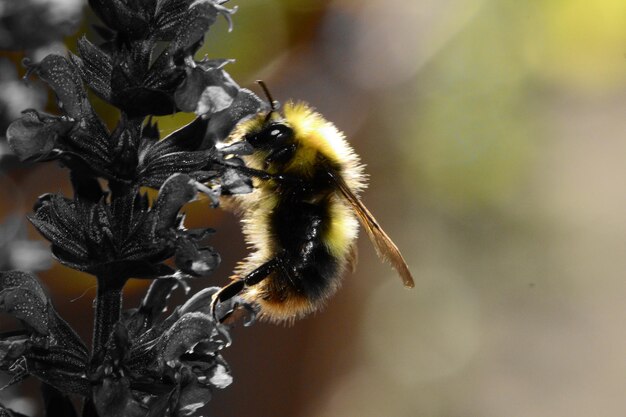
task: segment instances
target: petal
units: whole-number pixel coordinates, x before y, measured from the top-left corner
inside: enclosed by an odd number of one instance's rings
[[[183,205],[192,200],[196,195],[195,181],[185,174],[175,174],[168,178],[160,188],[158,196],[151,213],[154,217],[156,232],[162,232],[174,226],[178,217],[179,212]]]
[[[135,338],[141,333],[145,332],[160,315],[165,311],[169,297],[172,293],[180,284],[179,280],[174,278],[161,278],[153,281],[146,293],[139,307],[128,312],[124,321],[132,337]]]
[[[21,357],[31,348],[32,344],[30,340],[25,337],[18,339],[4,340],[0,340],[0,366],[4,369]]]
[[[224,141],[236,124],[243,120],[256,114],[268,108],[267,104],[262,101],[252,92],[246,89],[240,89],[237,95],[229,107],[212,115],[209,124],[207,134],[207,138],[211,143],[215,143]]]
[[[174,51],[180,49],[184,50],[190,55],[195,52],[202,42],[205,34],[216,19],[218,14],[223,14],[225,17],[234,12],[218,5],[218,1],[212,0],[185,0],[190,6],[187,11],[183,16],[179,17],[177,22],[178,30],[170,46],[170,50]],[[181,2],[180,0],[172,0],[165,3],[176,3]],[[173,31],[167,27],[166,28],[169,32]]]
[[[159,363],[163,366],[167,364],[171,365],[180,361],[182,355],[189,351],[196,345],[201,342],[208,341],[215,341],[221,346],[226,346],[226,341],[221,341],[217,339],[217,332],[215,323],[210,316],[202,313],[195,312],[186,314],[181,317],[158,339],[157,348]]]
[[[34,72],[52,88],[58,97],[60,107],[73,119],[78,121],[78,128],[69,135],[63,143],[63,149],[88,161],[94,160],[99,165],[105,165],[109,158],[109,136],[106,128],[91,106],[76,67],[68,60],[61,56],[52,54],[47,56],[38,64],[29,65],[29,71]]]
[[[187,313],[194,312],[199,312],[207,314],[211,313],[210,312],[210,305],[214,295],[219,291],[220,287],[209,287],[202,290],[195,294],[184,303],[180,308],[180,314],[183,315]]]
[[[73,120],[61,117],[46,117],[34,111],[28,111],[23,117],[11,123],[7,130],[7,139],[11,148],[21,161],[44,158],[50,154],[57,145],[61,138],[66,136],[75,124]]]
[[[188,384],[181,389],[178,400],[178,416],[192,416],[199,409],[207,404],[211,399],[211,390],[207,387],[195,382]]]
[[[233,380],[229,369],[224,365],[219,363],[211,370],[211,374],[208,380],[209,383],[215,387],[221,389],[225,388],[231,384]]]
[[[28,417],[27,415],[11,410],[13,409],[5,408],[1,403],[0,405],[0,417]]]
[[[232,166],[241,166],[244,164],[242,160],[238,158],[230,158],[228,161],[228,166],[224,168],[221,177],[222,194],[246,194],[252,192],[253,188],[251,178]]]
[[[43,59],[39,64],[34,64],[30,65],[29,70],[34,72],[53,89],[61,103],[62,107],[69,116],[76,119],[83,118],[92,111],[91,107],[87,99],[86,91],[83,89],[82,81],[75,68],[67,59],[59,55],[51,54]]]
[[[197,244],[189,239],[179,239],[175,257],[175,264],[181,271],[194,276],[207,276],[220,265],[220,258],[219,254],[209,247],[202,248],[198,248]]]
[[[199,115],[210,115],[224,110],[230,107],[235,97],[238,95],[239,87],[222,68],[225,62],[223,61],[207,61],[204,63],[200,63],[195,67],[187,69],[187,77],[177,90],[174,96],[177,105],[182,111],[191,112],[195,112]]]

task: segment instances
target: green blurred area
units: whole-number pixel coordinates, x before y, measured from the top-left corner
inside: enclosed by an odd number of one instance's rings
[[[310,14],[316,28],[300,41],[295,41],[288,8],[268,12],[277,19],[286,16],[287,38],[271,39],[284,25],[263,31],[269,20],[247,19],[243,3],[232,36],[249,36],[242,51],[264,51],[247,69],[236,68],[244,59],[231,68],[246,82],[257,77],[268,78],[275,97],[306,99],[345,131],[368,167],[370,187],[363,198],[402,249],[417,278],[415,291],[406,292],[392,272],[378,262],[366,238],[361,241],[361,260],[356,275],[346,277],[345,288],[322,314],[298,324],[305,341],[292,341],[294,331],[289,329],[263,344],[271,356],[276,343],[288,343],[268,362],[299,364],[297,373],[275,370],[281,388],[297,392],[290,402],[263,389],[264,400],[254,400],[260,415],[358,416],[560,416],[621,415],[626,406],[622,393],[626,387],[625,333],[622,329],[626,236],[626,164],[626,119],[626,3],[618,1],[534,1],[528,2],[475,0],[437,1],[345,1],[335,1]],[[272,379],[266,373],[250,377],[258,385]]]
[[[234,345],[224,354],[233,367],[235,385],[214,396],[211,415],[278,416],[442,417],[457,416],[620,416],[626,408],[626,342],[624,298],[626,291],[626,163],[626,1],[538,0],[524,2],[508,0],[334,0],[231,0],[228,7],[238,5],[232,33],[224,20],[213,26],[198,57],[236,59],[226,68],[237,82],[260,93],[253,80],[264,78],[277,100],[298,99],[308,101],[347,134],[371,176],[364,200],[402,250],[416,277],[416,289],[406,292],[393,272],[379,262],[366,238],[360,240],[361,259],[356,274],[347,274],[344,287],[324,311],[287,329],[261,324],[237,332]],[[224,258],[218,279],[223,283],[245,251],[234,216],[208,212],[205,204],[189,209],[191,224],[217,227],[214,243]],[[164,135],[190,121],[194,115],[184,114],[157,118]],[[56,187],[36,179],[39,172],[27,179],[26,202]],[[83,289],[68,292],[54,286],[67,313],[78,307],[64,301]],[[101,102],[95,106],[112,127],[117,117],[114,110]],[[46,276],[51,284],[68,271],[57,267]]]

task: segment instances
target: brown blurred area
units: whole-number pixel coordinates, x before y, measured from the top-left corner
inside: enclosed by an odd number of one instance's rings
[[[560,0],[521,2],[506,0],[332,0],[230,0],[239,7],[231,34],[222,20],[210,30],[202,54],[238,60],[226,68],[239,84],[255,89],[254,80],[264,78],[276,100],[305,99],[344,131],[367,167],[371,185],[362,198],[402,250],[416,278],[416,287],[408,292],[389,268],[380,263],[366,237],[360,238],[358,272],[346,276],[343,288],[324,310],[287,328],[261,323],[234,331],[234,345],[223,353],[232,368],[234,385],[216,394],[209,407],[211,416],[290,417],[337,416],[384,417],[621,416],[626,408],[626,307],[626,162],[626,3],[615,0]],[[61,314],[89,340],[94,282],[57,264],[42,275]],[[212,241],[224,259],[218,273],[192,287],[225,283],[232,268],[246,254],[236,217],[198,202],[189,207],[189,226],[208,225],[218,230]],[[15,174],[23,210],[28,211],[39,193],[59,191],[69,193],[67,173],[54,165],[41,165]],[[189,115],[159,118],[164,134],[191,119]],[[127,288],[126,307],[135,306],[146,284],[138,281]],[[98,111],[112,124],[117,116],[101,104]],[[1,202],[3,213],[17,201],[6,193]],[[75,37],[65,41],[73,49]]]

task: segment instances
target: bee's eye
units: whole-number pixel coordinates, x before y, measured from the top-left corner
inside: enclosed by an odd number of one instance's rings
[[[294,131],[289,127],[283,124],[277,124],[269,127],[269,134],[273,140],[283,140],[292,137]]]
[[[258,133],[247,138],[248,142],[254,147],[276,146],[277,144],[281,144],[293,137],[293,130],[288,126],[282,123],[275,123],[267,126]]]

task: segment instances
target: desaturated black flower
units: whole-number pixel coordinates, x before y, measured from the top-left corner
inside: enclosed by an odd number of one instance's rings
[[[50,157],[59,155],[64,140],[75,125],[75,120],[62,116],[55,116],[49,115],[32,110],[24,111],[24,116],[12,123],[7,130],[7,137],[10,145],[15,154],[23,161],[34,159],[45,159]]]
[[[232,382],[229,367],[218,352],[230,344],[230,337],[225,326],[216,322],[209,312],[211,299],[219,288],[208,288],[201,291],[164,318],[160,317],[170,293],[179,284],[174,278],[155,281],[139,307],[128,311],[116,326],[107,345],[104,361],[90,376],[94,385],[93,400],[99,415],[118,416],[152,415],[157,416],[191,416],[198,409],[210,401],[212,390],[225,388]],[[224,304],[220,314],[237,308],[240,301],[236,298]]]
[[[216,149],[215,144],[224,138],[239,120],[258,112],[263,103],[252,93],[238,86],[222,68],[229,60],[210,60],[194,61],[192,55],[218,14],[229,14],[219,1],[206,0],[202,1],[174,0],[156,2],[145,0],[142,7],[119,0],[112,2],[91,2],[101,18],[116,28],[116,42],[107,42],[99,47],[84,39],[78,42],[80,57],[71,54],[70,59],[57,55],[50,55],[38,64],[29,64],[29,72],[36,74],[53,89],[63,114],[56,116],[30,110],[8,127],[7,136],[12,150],[22,161],[59,159],[80,174],[138,186],[158,187],[172,174],[182,172],[199,181],[219,183],[224,193],[250,192],[250,180],[221,163],[225,154]],[[161,140],[156,125],[142,121],[144,115],[173,113],[178,110],[197,112],[198,117],[195,121]],[[89,103],[83,81],[97,94],[122,110],[122,118],[113,132],[109,132]],[[170,42],[155,60],[150,59],[156,40]],[[122,30],[130,21],[135,25],[129,33]],[[152,32],[152,36],[144,39],[142,34],[144,29]],[[127,41],[121,42],[120,35]]]
[[[3,91],[0,95],[0,171],[7,171],[19,164],[17,159],[10,149],[6,140],[6,131],[10,123],[20,116],[21,111],[25,108],[43,108],[46,102],[47,94],[44,88],[40,85],[27,85],[23,80],[19,79],[17,71],[14,64],[7,59],[0,58],[0,91]]]
[[[226,324],[252,308],[233,296],[211,311],[211,301],[218,288],[204,289],[166,316],[164,312],[169,294],[188,277],[209,275],[220,263],[219,255],[205,243],[212,229],[186,230],[181,208],[201,191],[217,206],[219,195],[251,192],[252,185],[239,157],[251,151],[242,143],[223,146],[224,140],[237,123],[267,107],[253,92],[239,87],[224,69],[230,59],[193,59],[210,27],[221,14],[229,21],[232,11],[223,6],[224,0],[89,0],[90,5],[105,26],[95,26],[101,41],[78,40],[77,55],[49,55],[37,64],[27,62],[28,72],[45,82],[55,94],[60,114],[48,114],[29,108],[6,129],[10,148],[23,161],[58,161],[68,169],[75,196],[41,195],[29,220],[51,244],[53,255],[64,265],[97,276],[92,354],[58,315],[33,275],[15,271],[0,274],[0,310],[22,321],[23,329],[0,335],[0,369],[10,373],[14,383],[32,373],[41,380],[46,416],[67,417],[77,416],[67,394],[77,394],[85,398],[83,417],[176,417],[193,415],[211,399],[212,390],[226,387],[232,380],[228,367],[219,352],[231,343]],[[122,288],[130,277],[155,279],[139,307],[122,313]],[[180,112],[196,113],[196,120],[163,138],[153,117]],[[118,124],[110,131],[91,105],[87,89],[120,110]],[[143,187],[160,188],[152,202]],[[16,414],[0,405],[0,416]]]
[[[214,98],[222,94],[215,92],[223,88],[217,84],[207,88],[214,88],[213,93],[196,96],[200,106],[213,109],[215,116],[206,113],[192,122],[160,140],[157,126],[150,123],[144,124],[141,119],[121,118],[117,128],[110,134],[89,103],[86,92],[73,64],[62,56],[50,55],[37,65],[30,68],[52,87],[65,114],[61,116],[48,115],[32,110],[26,111],[23,117],[12,123],[7,131],[7,136],[12,149],[21,160],[37,160],[62,159],[74,169],[79,165],[85,175],[102,177],[120,182],[157,188],[172,174],[182,172],[199,181],[205,182],[218,177],[227,169],[217,162],[224,157],[214,147],[216,140],[206,138],[218,132],[225,134],[232,128],[238,119],[256,112],[260,102],[251,94],[233,84],[221,69],[215,69],[220,75],[215,77],[229,86],[225,90],[235,98],[231,101],[225,98]],[[231,193],[240,193],[250,189],[240,187],[246,180],[230,171],[228,181],[223,181],[222,188]],[[212,98],[221,104],[211,104]]]
[[[185,230],[182,224],[183,217],[179,212],[182,206],[196,196],[197,183],[186,175],[176,174],[164,183],[154,204],[150,207],[147,195],[131,192],[122,197],[109,201],[105,197],[96,202],[78,198],[70,199],[58,195],[50,194],[41,197],[31,221],[44,237],[52,243],[52,251],[56,258],[67,266],[99,276],[110,276],[123,280],[131,277],[148,278],[174,274],[174,270],[162,262],[175,255],[187,260],[191,257],[192,262],[180,262],[178,266],[188,266],[183,272],[196,275],[205,275],[217,266],[220,257],[209,248],[198,246],[205,234]]]
[[[128,310],[112,331],[99,361],[91,364],[85,347],[79,338],[54,310],[50,301],[34,275],[18,271],[0,272],[0,312],[11,315],[23,323],[23,329],[0,335],[0,369],[10,373],[14,383],[31,374],[44,381],[44,399],[48,409],[55,411],[46,415],[72,416],[73,408],[64,393],[74,393],[93,398],[94,407],[100,416],[115,417],[150,416],[167,417],[189,416],[210,401],[212,390],[226,388],[232,381],[229,368],[219,352],[231,343],[228,329],[210,314],[210,301],[219,288],[212,287],[202,290],[167,316],[161,317],[168,297],[180,282],[173,278],[155,281],[138,308]],[[249,308],[236,297],[220,305],[218,318],[242,306]],[[13,412],[0,406],[0,410],[8,415]]]
[[[187,35],[189,44],[200,41],[204,34],[220,13],[230,21],[229,15],[235,11],[222,6],[228,0],[89,0],[89,5],[106,25],[111,36],[116,35],[125,41],[146,39],[152,37],[162,41],[174,41],[181,42],[182,32],[191,32]]]
[[[185,78],[189,63],[193,61],[193,55],[202,44],[205,34],[220,13],[228,18],[233,11],[221,5],[222,1],[208,0],[175,0],[155,1],[91,0],[90,3],[101,19],[111,28],[102,34],[109,40],[99,47],[85,39],[81,39],[78,44],[80,57],[71,55],[72,60],[77,66],[86,83],[103,99],[118,107],[131,117],[168,114],[177,111],[174,95]],[[166,42],[165,46],[155,58],[151,55],[158,42]],[[123,48],[111,47],[122,44]]]
[[[203,61],[197,62],[190,60],[186,69],[187,75],[184,81],[174,95],[174,98],[179,109],[188,112],[194,112],[199,115],[208,114],[213,114],[224,110],[230,107],[240,88],[222,68],[231,60],[214,60],[204,59]]]
[[[0,312],[11,315],[22,323],[23,329],[3,334],[0,338],[0,368],[12,375],[12,381],[16,382],[31,374],[59,390],[67,393],[88,394],[90,387],[86,376],[88,360],[87,348],[65,321],[58,316],[45,292],[34,275],[19,271],[0,272]]]
[[[230,106],[226,109],[218,111],[210,116],[210,122],[205,139],[207,144],[214,144],[224,140],[235,126],[239,122],[256,114],[263,110],[267,110],[267,104],[261,101],[254,93],[246,88],[239,89]],[[210,115],[204,115],[205,118]],[[206,104],[203,108],[207,108]]]
[[[57,96],[59,105],[64,112],[64,116],[51,116],[28,110],[24,117],[12,123],[7,130],[7,137],[11,147],[21,160],[34,160],[47,159],[63,154],[74,155],[89,164],[96,172],[104,171],[109,160],[109,134],[104,124],[96,114],[89,102],[81,80],[72,64],[61,55],[49,55],[39,64],[30,66],[30,71],[34,72],[51,87]]]
[[[203,150],[202,145],[207,125],[207,121],[201,118],[197,119],[159,141],[157,125],[148,125],[144,130],[137,154],[136,168],[134,174],[136,183],[155,188],[171,175],[182,172],[199,181],[205,182],[218,175],[210,161],[211,150]]]

